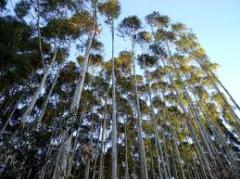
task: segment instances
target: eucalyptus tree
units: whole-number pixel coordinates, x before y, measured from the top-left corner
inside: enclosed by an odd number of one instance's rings
[[[177,48],[181,50],[187,51],[191,54],[193,53],[191,53],[192,49],[193,51],[195,50],[194,45],[194,43],[197,44],[197,42],[190,38],[184,40],[184,35],[181,40],[181,37],[179,42],[178,40],[177,43]],[[196,95],[193,89],[194,82],[198,81],[196,77],[194,81],[193,78],[194,80],[194,75],[198,74],[195,71],[195,74],[191,72],[191,74],[190,72],[191,77],[189,76],[188,77],[187,72],[185,69],[184,75],[188,81],[189,90],[193,92],[192,93],[196,100]],[[211,139],[204,129],[203,124],[202,126],[200,122],[200,126],[204,136],[203,137],[205,138],[203,138],[208,144],[213,151],[213,152],[217,152],[217,149],[212,145],[210,141]],[[219,124],[215,123],[217,124],[210,123],[207,116],[206,118],[206,113],[204,110],[204,104],[201,102],[197,102],[197,105],[200,110],[199,112],[204,114],[203,115],[203,116],[207,122],[214,125],[214,126]],[[235,169],[234,165],[229,168],[231,170],[233,170],[232,173],[236,173],[236,169]],[[223,95],[220,96],[224,99],[224,103],[226,103],[228,107],[229,107],[228,103]],[[221,93],[216,85],[213,85],[217,92]],[[227,156],[232,156],[232,152],[228,150],[227,153],[228,153]],[[232,162],[230,163],[234,163],[235,161],[234,157],[230,157]],[[230,108],[230,113],[231,111],[234,117],[235,115],[235,114],[231,107]],[[209,73],[204,74],[210,77],[211,80],[211,76],[209,74]],[[224,160],[216,160],[221,162]],[[187,36],[186,32],[185,34],[185,38]],[[182,63],[181,65],[178,61],[178,63],[183,67]],[[192,57],[190,54],[190,58],[192,58]],[[201,77],[199,77],[197,78],[201,79]],[[204,69],[203,72],[206,72]],[[214,81],[211,82],[214,84]],[[182,61],[184,61],[183,58]],[[184,65],[185,67],[187,66],[185,65]],[[200,67],[202,67],[201,64]],[[216,153],[217,155],[219,154],[217,153]],[[194,67],[193,65],[192,68]],[[191,78],[191,80],[189,79]],[[211,124],[210,126],[212,126]],[[218,167],[217,165],[216,167]]]
[[[117,128],[116,109],[116,94],[115,90],[116,82],[115,72],[114,55],[114,39],[115,33],[114,28],[114,20],[119,17],[120,11],[120,6],[118,0],[108,0],[104,3],[100,3],[99,5],[99,9],[102,14],[107,18],[106,22],[110,25],[111,30],[112,46],[112,92],[112,179],[116,179],[117,177]]]
[[[147,19],[148,22],[152,27],[157,26],[157,30],[154,36],[157,41],[159,41],[162,48],[166,48],[167,52],[168,52],[170,57],[171,57],[171,54],[170,49],[168,45],[169,41],[172,42],[174,42],[175,36],[171,31],[168,31],[166,30],[169,25],[169,22],[165,23],[164,18],[160,18],[162,17],[158,14],[157,13],[153,13],[153,15],[148,15],[146,19]],[[196,141],[197,147],[201,154],[201,159],[202,157],[203,161],[207,167],[208,171],[210,171],[210,166],[209,168],[208,162],[204,156],[203,151],[199,142],[196,136],[195,132],[191,123],[188,119],[187,122],[192,135],[195,143]],[[179,103],[181,108],[186,115],[188,115],[188,112],[182,101],[180,97],[180,94],[175,85],[174,90],[176,92],[178,100]],[[170,65],[173,65],[174,73],[177,74],[177,78],[180,79],[179,73],[176,71],[176,67],[170,58]],[[186,93],[188,93],[185,87],[183,87],[183,94],[186,95],[188,100],[190,100],[188,94]],[[174,85],[173,77],[172,77],[168,74],[169,81]],[[166,65],[162,56],[160,56],[163,64],[165,68]],[[194,117],[197,117],[197,120],[199,120],[199,116],[195,113],[193,113]],[[191,101],[188,101],[192,109],[191,110],[193,109]]]
[[[85,11],[80,12],[76,12],[71,18],[71,22],[74,26],[75,27],[79,28],[82,33],[86,34],[87,38],[85,51],[83,63],[79,78],[78,79],[75,90],[70,107],[69,111],[74,114],[73,118],[70,119],[70,122],[74,122],[76,120],[75,117],[77,113],[81,99],[81,96],[84,84],[88,63],[89,57],[91,50],[93,40],[96,35],[98,26],[97,25],[96,19],[97,11],[96,13],[97,2],[93,2],[90,4],[91,8],[91,12]],[[70,152],[71,152],[72,138],[72,134],[68,135],[69,129],[65,129],[62,134],[63,138],[65,141],[61,146],[58,152],[58,154],[56,160],[55,168],[53,174],[53,178],[60,178],[64,176],[69,176],[71,175],[72,165],[72,160]],[[63,173],[64,175],[61,174]]]
[[[131,51],[122,51],[115,58],[115,21],[120,14],[120,3],[116,0],[97,0],[77,1],[69,0],[39,1],[26,0],[22,1],[0,1],[0,136],[0,178],[100,178],[173,178],[239,178],[240,173],[238,168],[240,151],[239,146],[238,128],[239,116],[235,113],[239,106],[216,75],[215,70],[216,64],[212,63],[206,53],[198,42],[196,37],[183,23],[173,23],[168,16],[162,15],[156,11],[146,16],[145,20],[149,26],[145,29],[138,18],[134,16],[124,18],[119,25],[120,35],[128,38],[128,43],[132,45]],[[111,60],[104,62],[102,43],[97,39],[101,33],[98,14],[102,14],[111,30],[112,46],[112,55]],[[34,120],[31,124],[29,119]]]
[[[198,110],[202,108],[198,102],[193,102],[192,96],[193,98],[195,95],[192,89],[192,85],[188,82],[193,81],[193,77],[192,75],[191,79],[187,76],[187,72],[191,71],[191,74],[196,74],[196,68],[192,65],[190,70],[189,66],[183,63],[189,63],[189,60],[184,59],[178,60],[175,57],[180,55],[177,54],[173,56],[172,55],[170,51],[171,50],[167,41],[165,45],[165,39],[169,39],[169,32],[165,30],[159,30],[156,34],[157,38],[159,38],[163,42],[162,44],[166,49],[171,57],[169,61],[171,62],[170,65],[173,65],[174,72],[178,80],[183,80],[184,77],[186,80],[184,83],[185,86],[182,88],[185,96],[186,97],[186,101],[189,106],[190,113],[194,116],[196,124],[197,124],[200,135],[202,139],[203,146],[208,152],[210,156],[209,155],[210,159],[212,155],[212,152],[216,152],[216,148],[211,144],[211,139],[207,131],[204,127],[202,123],[203,122],[200,115],[201,115],[201,111]],[[181,55],[179,56],[185,55],[190,51],[191,53],[191,50],[196,48],[198,44],[194,41],[191,41],[191,37],[195,38],[193,34],[186,34],[181,33],[180,36],[180,41],[176,40],[177,41],[174,40],[177,36],[168,42],[172,43],[172,42],[176,43],[176,49],[178,53],[180,48],[181,51]],[[204,156],[202,156],[204,163],[208,163],[217,167],[216,163],[215,162],[215,156],[212,161],[211,159],[210,161],[205,161]],[[191,96],[190,97],[189,93],[191,90],[192,92]],[[198,147],[200,151],[202,150],[200,146]],[[191,133],[194,135],[194,132]],[[183,77],[180,76],[183,75]]]
[[[137,84],[136,73],[136,69],[135,60],[133,55],[132,65],[133,71],[134,86],[135,100],[135,107],[137,115],[138,121],[138,130],[139,144],[141,163],[141,173],[142,177],[147,179],[148,177],[148,173],[146,161],[146,155],[145,151],[143,135],[142,124],[142,118],[140,109],[139,96]],[[137,16],[130,16],[125,18],[120,22],[119,26],[119,30],[122,35],[130,38],[132,43],[132,52],[134,56],[135,43],[137,33],[141,28],[141,22],[138,18]]]
[[[44,63],[46,63],[44,58],[45,56],[42,45],[42,38],[40,31],[40,14],[41,12],[39,11],[44,11],[46,7],[46,6],[50,7],[46,4],[45,3],[45,7],[41,6],[39,2],[38,1],[35,3],[31,3],[31,5],[32,5],[37,17],[37,23],[36,21],[37,26],[38,40],[40,58],[42,63],[43,68],[43,72],[44,72],[40,82],[35,92],[30,100],[30,102],[22,117],[22,121],[24,121],[25,122],[31,114],[32,111],[36,103],[36,102],[40,95],[42,90],[43,90],[45,84],[51,68],[56,59],[57,53],[57,47],[55,43],[53,44],[54,46],[53,54],[50,61],[48,66]],[[17,4],[16,5],[16,10],[21,9],[20,13],[19,14],[17,10],[17,14],[23,16],[22,12],[22,8],[18,8],[20,7],[24,7],[23,4],[24,3],[29,3],[31,2],[21,2]],[[25,10],[31,10],[31,6],[30,5],[28,9]],[[27,15],[26,11],[23,15]],[[40,8],[42,8],[41,10],[40,10]]]
[[[119,54],[118,58],[116,58],[116,63],[115,61],[116,67],[116,75],[118,83],[117,88],[118,86],[117,90],[121,96],[117,98],[118,106],[118,116],[123,120],[122,125],[122,134],[124,134],[124,148],[125,148],[124,152],[123,152],[125,156],[124,161],[125,165],[123,166],[124,168],[124,178],[126,179],[130,177],[130,168],[131,166],[129,164],[131,156],[129,153],[129,145],[131,138],[130,136],[129,138],[129,133],[131,133],[129,130],[129,124],[133,115],[132,102],[133,102],[132,93],[132,86],[130,78],[131,78],[131,70],[132,58],[133,54],[131,52],[127,51],[121,51]]]
[[[1,103],[0,101],[1,109],[1,113],[2,123],[4,122],[5,127],[2,128],[2,133],[9,123],[10,119],[5,121],[6,117],[10,115],[14,109],[14,105],[18,105],[21,100],[27,93],[30,86],[28,83],[29,81],[33,82],[34,80],[32,75],[34,70],[37,70],[39,66],[39,60],[37,57],[38,55],[35,50],[36,45],[36,41],[33,36],[34,30],[30,25],[23,21],[18,20],[16,17],[4,16],[0,17],[1,29],[0,28],[1,34],[0,39],[1,43],[0,60],[1,67],[0,68],[0,72],[1,86],[0,84],[1,92]]]
[[[152,100],[152,91],[150,81],[149,67],[150,68],[157,64],[157,59],[156,57],[145,54],[142,54],[142,55],[138,57],[138,61],[140,65],[140,67],[144,70],[145,78],[146,78],[148,95],[150,105],[151,113],[150,111],[151,120],[153,121],[152,123],[154,130],[155,146],[157,151],[156,153],[157,157],[158,169],[158,173],[161,179],[163,176],[163,174],[162,174],[160,161],[163,161],[163,168],[165,177],[167,177],[167,174],[165,164],[163,157],[163,152],[162,147],[160,143],[160,140],[157,127],[158,127],[158,125],[156,121],[157,116],[155,114],[153,105]],[[140,45],[143,52],[144,53],[144,49],[146,49],[146,45],[149,45],[151,41],[152,37],[151,34],[145,31],[143,31],[137,34],[137,41]],[[159,152],[160,150],[160,154],[159,156]],[[160,156],[161,154],[161,158]]]

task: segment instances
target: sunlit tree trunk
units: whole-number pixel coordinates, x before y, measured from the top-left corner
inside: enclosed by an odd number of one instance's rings
[[[112,35],[112,179],[116,179],[118,178],[117,173],[117,128],[116,111],[116,96],[115,92],[116,84],[115,70],[114,57],[114,39],[115,41],[114,34],[114,23],[112,19],[111,29]]]
[[[57,53],[57,49],[55,49],[54,52],[54,54],[51,60],[51,62],[49,66],[44,70],[44,73],[40,83],[37,89],[31,99],[31,101],[24,113],[22,117],[22,121],[25,122],[31,113],[36,103],[36,102],[40,95],[42,90],[44,89],[44,86],[46,82],[48,76],[51,68],[53,64],[55,61]]]
[[[59,77],[60,73],[62,69],[63,64],[61,64],[60,68],[58,70],[53,82],[46,98],[42,106],[42,108],[39,116],[37,120],[37,126],[39,127],[40,124],[47,108],[47,105],[52,94],[53,90],[55,87],[57,83],[57,81]]]
[[[140,109],[139,97],[137,85],[136,73],[135,60],[133,56],[132,64],[134,80],[134,90],[136,105],[136,109],[138,121],[138,133],[139,143],[140,153],[140,157],[141,163],[140,161],[141,167],[141,177],[145,179],[148,179],[148,174],[146,160],[146,154],[145,149],[143,136],[142,123],[142,119]],[[134,55],[134,37],[132,40],[132,51]]]
[[[107,111],[107,93],[106,95],[104,107],[103,125],[103,127],[101,137],[101,152],[100,159],[99,174],[99,179],[103,179],[103,175],[104,161],[105,145],[105,135],[106,127]]]
[[[92,156],[88,156],[88,158],[86,162],[85,170],[85,174],[84,179],[89,179],[89,175],[90,171],[91,160]],[[87,145],[91,146],[89,147],[92,148],[93,132],[93,127],[94,127],[92,123],[92,122],[91,120],[91,124],[90,137],[90,143]]]
[[[148,89],[148,94],[150,105],[151,112],[150,113],[151,119],[153,122],[152,124],[154,128],[154,136],[155,144],[157,159],[157,164],[158,172],[160,179],[162,179],[163,178],[161,168],[160,160],[164,162],[164,159],[162,158],[160,158],[159,151],[161,147],[159,136],[157,128],[158,124],[157,126],[156,118],[157,118],[154,112],[154,109],[152,103],[151,84],[150,86],[149,71],[148,72],[147,67],[145,67],[146,71],[145,69],[146,78]],[[166,170],[164,166],[164,172],[166,176]],[[145,62],[145,58],[143,61]]]
[[[62,139],[66,139],[66,141],[60,146],[57,158],[56,157],[56,162],[54,171],[53,175],[53,179],[59,179],[70,176],[72,167],[72,161],[73,160],[69,161],[69,157],[71,150],[72,138],[72,134],[68,135],[68,129],[64,131],[63,132]],[[88,42],[87,47],[85,51],[84,59],[81,71],[79,80],[78,80],[73,98],[70,108],[70,111],[74,113],[75,116],[80,103],[84,82],[87,69],[90,51],[92,44],[93,39],[95,35],[95,31],[93,31],[90,35],[88,39]],[[69,120],[74,121],[75,117],[73,117]]]

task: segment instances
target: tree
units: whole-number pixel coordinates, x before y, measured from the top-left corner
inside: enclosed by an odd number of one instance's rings
[[[141,160],[141,167],[142,177],[147,179],[148,178],[148,174],[146,160],[146,155],[145,151],[143,135],[142,126],[142,120],[140,108],[139,97],[137,83],[136,74],[136,70],[134,57],[133,55],[132,65],[133,71],[134,85],[135,101],[135,105],[138,121],[138,130],[139,144]],[[137,32],[141,27],[141,23],[139,19],[135,16],[131,16],[122,20],[122,21],[119,25],[119,30],[122,34],[131,38],[132,42],[132,52],[134,55],[134,48],[135,40],[137,33]]]
[[[112,111],[113,109],[112,114],[112,179],[116,179],[117,177],[117,128],[116,109],[116,99],[115,88],[116,82],[115,73],[114,54],[114,34],[115,36],[114,27],[114,19],[115,19],[119,16],[120,10],[120,6],[118,1],[116,0],[108,0],[107,2],[100,4],[99,5],[99,9],[101,13],[107,17],[107,22],[110,26],[112,35]]]

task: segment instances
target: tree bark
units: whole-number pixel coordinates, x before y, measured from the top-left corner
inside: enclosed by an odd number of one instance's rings
[[[111,30],[112,32],[112,179],[116,179],[118,178],[117,173],[117,128],[116,111],[116,99],[115,88],[116,83],[115,72],[114,55],[114,24],[112,20]]]
[[[72,161],[69,161],[69,156],[71,152],[72,136],[72,134],[68,135],[68,130],[70,129],[66,129],[63,133],[63,139],[67,139],[61,146],[59,150],[58,155],[56,161],[55,168],[53,174],[53,179],[61,179],[65,177],[69,177],[71,175],[72,165]],[[93,39],[95,35],[95,29],[90,35],[88,39],[88,44],[86,49],[85,52],[82,70],[81,69],[80,77],[77,83],[75,92],[73,98],[70,108],[70,112],[73,112],[74,116],[70,119],[68,119],[72,122],[75,121],[75,116],[78,109],[80,103],[81,97],[82,92],[86,74],[88,63],[90,51],[92,44]]]
[[[139,97],[137,85],[136,75],[135,60],[133,56],[132,64],[134,80],[134,91],[135,95],[136,107],[138,122],[138,130],[139,146],[140,150],[141,170],[141,177],[145,179],[148,179],[148,174],[146,160],[146,156],[144,142],[143,136],[142,123],[141,113],[140,108]],[[134,38],[132,38],[132,51],[134,55]]]
[[[60,73],[62,69],[63,64],[61,64],[60,68],[59,68],[57,73],[52,84],[47,96],[42,106],[42,108],[39,116],[37,120],[37,127],[39,127],[40,123],[41,125],[42,119],[43,117],[47,108],[48,103],[51,96],[54,88],[55,88],[55,86],[57,83],[57,81],[59,77]]]
[[[43,89],[47,79],[49,73],[52,66],[55,61],[57,53],[57,49],[55,49],[54,52],[53,59],[52,57],[51,62],[50,64],[44,72],[43,76],[39,85],[32,98],[30,103],[24,113],[22,117],[22,121],[25,122],[26,122],[26,121],[31,114],[32,111],[35,105],[38,98],[39,98],[40,94]]]

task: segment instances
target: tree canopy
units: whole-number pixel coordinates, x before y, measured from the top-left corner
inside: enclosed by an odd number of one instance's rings
[[[186,25],[156,11],[147,14],[143,20],[135,15],[121,18],[121,3],[117,0],[24,0],[14,1],[0,0],[0,178],[46,178],[61,179],[65,178],[106,179],[128,178],[159,179],[198,179],[202,178],[219,179],[236,179],[240,177],[240,121],[239,117],[240,107],[216,74],[217,64],[212,62],[199,42],[196,35]],[[120,53],[115,55],[115,48],[119,48],[116,35],[129,40],[123,42],[130,43],[131,49],[121,49]],[[108,28],[110,40],[106,42],[101,38],[103,28]],[[108,47],[112,50],[111,59],[106,58],[105,51]]]

